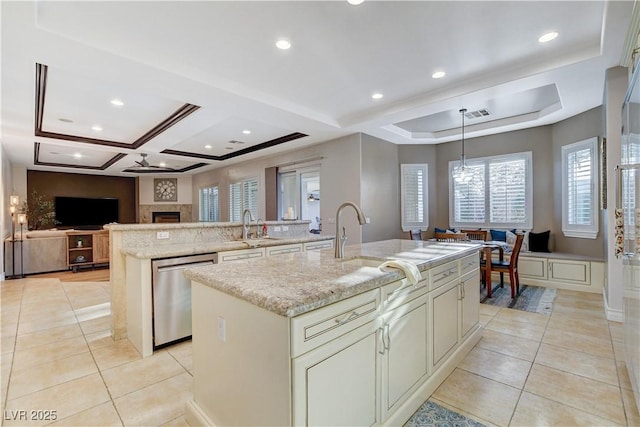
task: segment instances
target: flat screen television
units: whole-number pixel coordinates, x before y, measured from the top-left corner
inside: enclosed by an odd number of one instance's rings
[[[65,227],[94,228],[99,228],[103,225],[113,222],[118,222],[118,217],[119,200],[115,198],[95,198],[63,197],[59,196],[54,198],[55,210],[55,221],[57,226]]]

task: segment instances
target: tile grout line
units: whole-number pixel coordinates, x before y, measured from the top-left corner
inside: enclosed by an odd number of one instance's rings
[[[16,323],[16,326],[14,338],[14,344],[12,352],[11,364],[10,367],[7,382],[7,387],[5,395],[3,397],[3,410],[2,425],[4,425],[4,411],[6,410],[8,402],[8,397],[11,384],[11,377],[13,373],[13,366],[15,362],[15,354],[17,341],[18,331],[20,323],[20,318],[22,314],[22,304],[24,296],[24,290],[25,286],[23,282],[25,279],[20,279],[21,290],[20,293],[20,301],[18,311],[18,319]]]
[[[115,411],[122,426],[125,425],[122,419],[122,417],[116,405],[110,390],[109,389],[104,378],[101,370],[96,360],[92,349],[86,337],[85,331],[83,330],[77,315],[76,310],[72,304],[67,293],[67,291],[61,281],[60,283],[67,299],[74,313],[78,326],[81,330],[82,336],[86,344],[94,364],[95,364],[98,373],[107,393],[109,397],[109,400]],[[103,402],[93,407],[84,410],[92,409],[107,402]],[[68,418],[77,414],[84,411],[81,411],[77,413],[70,415]]]

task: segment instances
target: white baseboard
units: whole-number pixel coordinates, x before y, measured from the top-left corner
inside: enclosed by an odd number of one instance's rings
[[[624,323],[625,317],[624,310],[620,309],[614,309],[609,306],[607,298],[606,292],[603,291],[603,297],[605,313],[607,320],[617,322]]]

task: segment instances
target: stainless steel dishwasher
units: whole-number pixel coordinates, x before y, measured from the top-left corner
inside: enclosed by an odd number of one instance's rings
[[[191,281],[182,274],[184,269],[213,264],[217,263],[217,253],[152,260],[152,290],[153,312],[153,328],[154,348],[191,337],[192,332]]]

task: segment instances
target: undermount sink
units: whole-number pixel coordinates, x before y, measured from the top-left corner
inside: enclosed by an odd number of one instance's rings
[[[385,260],[376,259],[361,257],[355,257],[342,261],[342,264],[353,265],[353,266],[378,268]]]
[[[242,243],[246,245],[250,248],[258,247],[264,244],[269,241],[278,240],[281,238],[275,238],[275,237],[266,236],[261,238],[241,239],[236,240],[224,241],[224,243],[229,244],[235,244]]]

